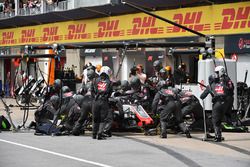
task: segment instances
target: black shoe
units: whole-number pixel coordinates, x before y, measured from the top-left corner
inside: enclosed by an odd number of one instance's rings
[[[206,134],[206,137],[209,139],[214,139],[216,137],[211,135],[212,134]]]
[[[220,137],[215,137],[214,140],[216,142],[221,142],[222,140],[222,138]]]
[[[160,134],[160,138],[167,138],[167,135],[166,134],[162,134],[161,136]]]
[[[97,136],[97,140],[105,140],[106,138],[101,134]]]
[[[36,127],[36,122],[32,121],[29,125],[28,128],[31,129],[33,128],[34,130]]]
[[[150,129],[146,131],[145,131],[144,135],[154,136],[157,135],[157,132],[155,128],[154,129]]]
[[[96,134],[92,134],[92,139],[96,139],[97,138]]]
[[[101,135],[104,137],[112,137],[112,132],[110,131],[106,131]]]
[[[189,131],[188,131],[185,133],[187,138],[192,138],[192,137]]]

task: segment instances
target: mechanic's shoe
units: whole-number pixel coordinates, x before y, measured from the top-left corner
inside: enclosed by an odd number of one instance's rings
[[[96,134],[92,134],[92,139],[96,139],[97,137],[97,135]]]
[[[222,141],[222,137],[215,137],[214,140],[216,142],[221,142]]]
[[[97,136],[97,140],[106,140],[106,138],[102,135],[104,134],[98,134]]]
[[[112,137],[112,132],[110,131],[104,131],[102,135],[104,137]]]
[[[152,128],[154,129],[150,129],[144,133],[147,133],[144,135],[148,135],[153,136],[157,135],[157,131],[156,128]]]
[[[28,128],[31,129],[35,129],[36,127],[36,122],[32,121],[29,125]]]
[[[192,138],[192,137],[189,131],[186,131],[185,133],[187,138]]]
[[[162,134],[161,133],[160,138],[167,138],[167,134]]]
[[[210,134],[206,134],[206,137],[209,139],[214,139],[216,137]]]

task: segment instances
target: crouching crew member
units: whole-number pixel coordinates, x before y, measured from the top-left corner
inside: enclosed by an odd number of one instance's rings
[[[174,121],[171,119],[172,115],[175,117],[174,124],[177,124],[180,128],[186,135],[187,138],[191,138],[190,132],[189,131],[185,124],[184,124],[181,112],[181,103],[177,95],[178,91],[178,90],[166,84],[163,86],[161,86],[161,88],[157,93],[154,98],[152,105],[152,110],[155,114],[158,113],[160,114],[161,137],[162,138],[167,138],[167,127],[170,122],[170,121]]]

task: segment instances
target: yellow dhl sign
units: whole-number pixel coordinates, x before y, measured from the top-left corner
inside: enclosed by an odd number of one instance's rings
[[[10,46],[30,44],[66,43],[91,42],[107,41],[128,40],[143,39],[166,38],[189,36],[194,36],[194,34],[175,26],[169,24],[165,22],[143,13],[136,14],[132,14],[113,17],[105,17],[105,18],[63,22],[33,26],[24,27],[9,29],[0,29],[0,46]],[[208,35],[234,34],[245,33],[250,33],[250,2],[241,2],[243,3],[238,3],[208,6],[170,10],[159,11],[154,13],[156,14],[194,30],[202,33]]]

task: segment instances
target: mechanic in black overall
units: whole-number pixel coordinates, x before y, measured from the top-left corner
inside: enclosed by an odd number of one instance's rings
[[[111,129],[111,125],[109,121],[109,123],[105,123],[105,119],[110,117],[111,109],[108,100],[111,95],[112,91],[112,84],[110,80],[110,75],[111,77],[112,72],[110,68],[106,66],[102,66],[100,73],[100,76],[95,80],[94,85],[94,89],[95,99],[93,102],[92,109],[93,119],[93,123],[92,138],[95,139],[97,138],[99,140],[105,139],[104,131],[104,127],[108,125]],[[106,128],[106,130],[111,130],[107,128]],[[112,122],[112,117],[111,119],[111,124]]]
[[[84,127],[85,121],[87,121],[89,115],[92,109],[92,103],[94,99],[93,90],[93,83],[97,77],[97,76],[94,70],[93,69],[89,69],[88,71],[87,69],[87,74],[88,80],[86,84],[82,85],[82,87],[80,93],[81,94],[78,94],[73,97],[78,104],[80,108],[81,114],[74,127],[72,131],[72,134],[76,136],[80,135],[81,133],[84,134]]]
[[[173,115],[175,119],[175,121],[174,123],[178,125],[181,130],[185,133],[187,138],[191,138],[190,132],[189,131],[185,124],[184,124],[181,111],[181,104],[180,100],[177,95],[178,91],[178,89],[172,87],[171,83],[166,81],[165,85],[161,86],[161,88],[157,93],[154,98],[152,105],[152,110],[155,114],[159,113],[160,115],[160,119],[161,133],[160,137],[163,138],[167,138],[167,127],[171,120],[170,116]]]
[[[230,125],[232,125],[232,123],[236,120],[233,120],[232,115],[232,111],[234,100],[234,85],[232,81],[229,76],[228,76],[224,67],[219,65],[217,70],[219,74],[220,80],[221,80],[226,84],[227,90],[226,102],[227,104],[226,103],[225,116],[225,122]]]
[[[222,120],[226,111],[227,107],[226,97],[229,95],[228,88],[225,82],[220,76],[222,76],[223,71],[224,67],[222,68],[221,66],[217,66],[215,69],[215,74],[213,80],[212,78],[212,74],[209,78],[209,83],[210,83],[204,91],[200,96],[201,99],[205,99],[209,93],[210,94],[212,95],[212,104],[213,102],[212,111],[212,122],[215,134],[214,142],[221,142],[223,138],[222,137],[221,126]]]

